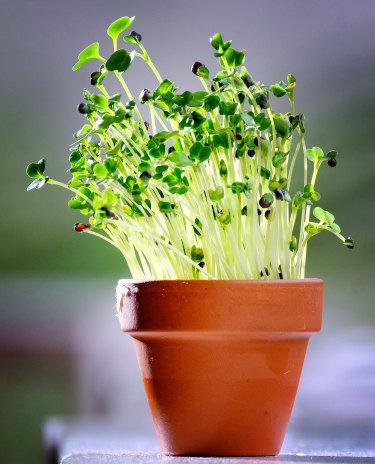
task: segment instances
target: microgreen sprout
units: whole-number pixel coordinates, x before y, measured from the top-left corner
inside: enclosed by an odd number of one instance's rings
[[[125,258],[134,278],[179,279],[292,279],[304,277],[307,244],[310,238],[324,230],[333,233],[347,248],[354,248],[352,239],[343,237],[333,215],[319,207],[313,209],[314,222],[310,220],[310,208],[321,198],[315,188],[318,171],[325,162],[331,167],[336,167],[336,150],[325,153],[320,147],[305,148],[305,115],[295,112],[294,98],[295,76],[288,75],[287,80],[268,86],[255,81],[244,65],[245,51],[232,48],[230,41],[224,41],[219,33],[210,40],[220,68],[215,74],[199,61],[193,63],[191,70],[201,82],[203,91],[181,91],[171,80],[162,78],[150,58],[143,44],[148,39],[135,30],[122,38],[126,46],[135,49],[130,51],[118,46],[120,37],[133,23],[134,18],[122,17],[111,24],[107,32],[113,43],[113,53],[107,58],[100,56],[98,42],[86,47],[79,55],[73,71],[87,64],[98,63],[90,70],[89,82],[95,88],[93,92],[85,89],[78,110],[87,120],[76,133],[69,157],[71,178],[67,184],[45,177],[45,159],[30,164],[26,172],[33,180],[28,189],[39,188],[48,183],[70,190],[73,194],[69,207],[89,216],[89,220],[73,225],[77,232],[96,235],[118,248]],[[124,78],[135,59],[142,59],[152,70],[156,78],[154,88],[137,88],[138,98],[129,90]],[[296,176],[295,168],[297,157],[305,158],[300,190],[291,193],[291,182]],[[275,112],[271,105],[273,98],[288,98],[291,110],[285,114]],[[122,93],[109,94],[105,86],[105,79],[110,73],[117,78]]]

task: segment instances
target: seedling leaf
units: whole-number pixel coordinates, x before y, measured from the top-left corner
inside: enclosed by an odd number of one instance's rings
[[[117,40],[118,36],[130,26],[133,22],[135,18],[134,16],[130,18],[127,16],[115,20],[108,28],[107,33],[115,42]]]

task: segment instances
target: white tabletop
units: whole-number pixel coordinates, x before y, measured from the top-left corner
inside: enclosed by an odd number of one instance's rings
[[[305,427],[290,425],[280,455],[275,457],[255,458],[244,457],[228,458],[175,457],[162,455],[149,417],[120,419],[101,417],[51,417],[46,422],[42,431],[48,464],[123,464],[127,463],[142,464],[162,463],[185,464],[213,464],[276,463],[303,463],[307,462],[320,463],[375,463],[375,428],[371,425],[363,424],[351,429],[337,425],[333,428],[321,426],[320,431]]]

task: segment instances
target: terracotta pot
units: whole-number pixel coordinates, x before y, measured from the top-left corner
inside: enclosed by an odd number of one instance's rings
[[[156,430],[163,453],[170,455],[229,456],[249,456],[274,455],[279,453],[291,413],[309,338],[321,328],[323,281],[318,279],[299,280],[225,281],[142,281],[120,280],[118,288],[118,307],[121,329],[133,337],[140,368]]]

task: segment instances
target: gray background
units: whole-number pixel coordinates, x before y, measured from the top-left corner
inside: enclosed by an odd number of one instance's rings
[[[374,421],[375,401],[373,389],[374,373],[374,231],[373,183],[375,159],[373,145],[374,130],[375,4],[374,0],[284,1],[106,1],[2,0],[0,15],[1,70],[0,74],[1,192],[2,200],[0,282],[0,395],[3,411],[0,418],[0,433],[7,443],[0,451],[9,462],[38,462],[38,428],[43,416],[53,413],[147,411],[130,342],[120,333],[114,315],[114,289],[117,279],[127,276],[127,266],[116,250],[92,237],[75,234],[72,225],[83,217],[68,208],[69,193],[52,187],[26,193],[25,165],[46,155],[48,174],[53,178],[67,180],[68,150],[73,134],[85,122],[75,108],[82,99],[82,89],[89,86],[89,75],[97,66],[88,65],[73,73],[71,69],[79,52],[90,43],[100,41],[102,56],[109,56],[112,41],[106,36],[107,25],[122,15],[137,16],[133,28],[142,34],[144,44],[163,77],[173,80],[181,89],[198,90],[201,85],[189,69],[195,60],[203,61],[212,71],[217,69],[208,38],[218,31],[238,49],[246,49],[246,66],[255,78],[266,83],[275,83],[292,73],[297,77],[296,111],[306,113],[307,145],[339,150],[338,163],[336,169],[322,168],[316,187],[322,195],[321,206],[334,214],[344,234],[355,238],[356,248],[350,252],[328,234],[311,239],[308,254],[307,276],[325,278],[325,329],[311,348],[296,407],[298,412],[317,410],[314,394],[324,398],[322,408],[332,420]],[[154,88],[157,83],[142,63],[135,63],[126,75],[127,84],[136,96],[145,87]]]

